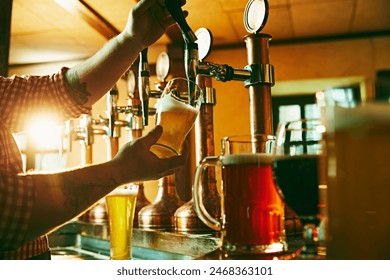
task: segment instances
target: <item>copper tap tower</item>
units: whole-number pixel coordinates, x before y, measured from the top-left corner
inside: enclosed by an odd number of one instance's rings
[[[267,34],[259,34],[255,34],[247,35],[244,39],[246,43],[248,64],[251,68],[254,80],[246,83],[246,87],[249,89],[250,115],[250,127],[251,135],[260,134],[266,134],[273,135],[272,109],[271,88],[274,84],[273,66],[269,62],[269,41],[271,40],[271,36]]]
[[[200,109],[199,115],[195,124],[195,140],[196,162],[200,162],[205,156],[214,156],[214,124],[213,113],[215,102],[215,92],[212,86],[212,81],[211,77],[201,76],[197,76],[197,84],[202,89],[204,101]],[[193,199],[192,199],[175,211],[175,229],[179,232],[200,232],[211,231],[198,217],[194,210]],[[207,174],[204,175],[202,185],[202,199],[205,206],[213,217],[220,217],[220,203],[215,174],[215,169],[211,167],[207,169]]]
[[[175,175],[173,175],[164,177],[159,180],[157,196],[153,202],[140,209],[138,213],[138,227],[142,228],[166,230],[170,230],[174,228],[174,214],[177,208],[181,206],[183,203],[177,194],[176,191]],[[169,71],[169,56],[165,53],[160,54],[156,64],[158,79],[159,77],[159,82],[156,83],[156,87],[154,91],[150,90],[149,79],[149,67],[147,59],[147,51],[144,49],[140,56],[139,73],[139,95],[142,99],[143,115],[145,119],[148,116],[151,110],[148,104],[150,96],[151,97],[159,98],[166,84],[165,80]],[[144,125],[148,125],[148,122],[144,120]]]
[[[138,90],[134,72],[130,69],[127,74],[127,80],[128,102],[128,106],[132,109],[132,113],[128,117],[129,142],[143,136],[143,124],[142,103],[140,97],[139,90]],[[144,190],[144,182],[137,182],[132,184],[134,184],[138,186],[137,200],[136,205],[133,224],[134,227],[138,227],[139,222],[138,219],[138,214],[141,209],[150,204],[150,201],[146,197]]]
[[[251,135],[262,134],[273,134],[272,119],[272,111],[271,88],[274,84],[274,74],[273,67],[269,62],[269,45],[270,35],[258,33],[264,26],[268,18],[268,2],[265,0],[250,0],[247,5],[245,12],[245,26],[247,31],[252,34],[243,37],[246,43],[248,64],[244,69],[238,69],[225,65],[219,65],[208,62],[204,62],[200,63],[197,48],[197,35],[193,33],[185,20],[180,7],[176,1],[170,1],[166,0],[165,2],[169,11],[178,24],[181,29],[186,46],[185,57],[185,66],[187,78],[191,80],[196,77],[197,81],[201,88],[208,88],[211,84],[211,77],[223,82],[234,80],[239,81],[244,81],[245,87],[249,89],[250,111],[250,127]],[[214,145],[212,105],[208,104],[203,104],[196,126],[196,140],[197,162],[207,156],[214,155]],[[184,205],[184,209],[176,212],[176,229],[180,231],[191,231],[201,227],[193,217],[192,200]],[[215,201],[219,201],[218,194],[216,190],[215,175],[213,168],[208,168],[208,176],[204,176],[206,182],[202,182],[202,188],[205,196],[203,199],[209,200],[211,206],[216,206]],[[219,219],[220,212],[216,210],[213,214]],[[256,148],[263,149],[263,147],[257,147]]]

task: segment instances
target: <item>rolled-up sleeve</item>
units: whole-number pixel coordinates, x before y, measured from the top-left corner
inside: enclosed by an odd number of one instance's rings
[[[65,79],[65,74],[68,68],[64,67],[57,73],[51,75],[41,76],[35,76],[31,75],[21,76],[1,77],[0,90],[0,118],[7,128],[13,132],[26,130],[30,124],[29,122],[34,116],[48,114],[59,121],[64,121],[68,119],[78,117],[82,114],[88,113],[91,109],[82,106],[76,103],[67,90]]]

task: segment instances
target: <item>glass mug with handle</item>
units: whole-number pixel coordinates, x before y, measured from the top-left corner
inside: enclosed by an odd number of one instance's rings
[[[273,159],[272,150],[275,143],[275,136],[262,134],[260,135],[248,135],[225,137],[222,141],[222,156],[205,157],[197,168],[195,175],[193,189],[194,208],[198,216],[206,225],[215,230],[223,232],[222,249],[233,255],[261,254],[280,253],[287,251],[287,244],[285,240],[284,219],[284,203],[275,185],[273,178],[272,163]],[[222,168],[221,221],[214,219],[207,211],[201,201],[201,185],[203,170],[213,166]]]
[[[323,196],[326,196],[326,168],[325,143],[324,139],[326,130],[324,126],[319,119],[301,119],[299,120],[279,123],[276,135],[275,158],[273,165],[274,175],[277,187],[281,192],[285,203],[293,209],[298,216],[303,226],[303,230],[304,244],[302,254],[326,255],[326,249],[324,245],[326,216],[326,202]]]

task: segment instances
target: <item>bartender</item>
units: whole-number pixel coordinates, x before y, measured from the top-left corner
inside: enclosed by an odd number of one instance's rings
[[[37,112],[49,110],[56,113],[63,120],[77,117],[90,111],[92,105],[104,95],[117,81],[134,61],[142,50],[157,41],[174,22],[166,8],[163,0],[141,0],[130,11],[127,24],[122,32],[105,44],[101,50],[85,61],[70,69],[64,67],[57,73],[46,76],[24,76],[0,77],[0,210],[0,259],[50,259],[50,251],[46,235],[57,228],[85,211],[119,185],[132,182],[156,179],[173,173],[185,164],[188,153],[187,149],[182,155],[167,159],[160,159],[148,150],[154,144],[162,133],[162,127],[158,126],[145,136],[124,145],[113,159],[104,163],[50,174],[23,173],[22,159],[12,134],[24,130],[29,117]],[[182,6],[186,0],[178,0]]]

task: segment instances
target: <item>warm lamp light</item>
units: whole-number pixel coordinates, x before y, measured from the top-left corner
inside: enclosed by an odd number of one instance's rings
[[[40,115],[40,116],[33,118],[28,132],[29,138],[32,142],[31,144],[38,150],[43,150],[41,151],[58,149],[60,145],[61,137],[61,127],[51,115]]]

